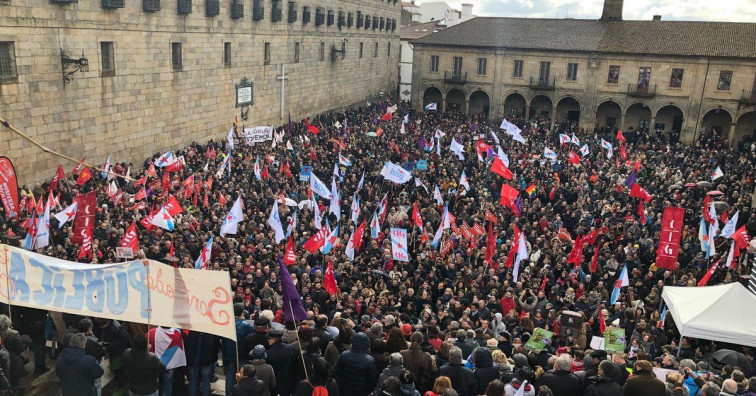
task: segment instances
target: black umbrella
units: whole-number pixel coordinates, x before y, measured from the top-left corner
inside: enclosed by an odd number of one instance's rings
[[[725,365],[737,366],[745,374],[746,378],[750,377],[752,373],[752,367],[750,363],[744,354],[728,349],[722,349],[713,353],[712,357],[714,361]]]

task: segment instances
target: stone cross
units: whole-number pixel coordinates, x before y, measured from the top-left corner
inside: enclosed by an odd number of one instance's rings
[[[281,82],[281,97],[280,101],[281,105],[280,110],[280,115],[281,119],[284,119],[285,97],[285,82],[289,77],[285,72],[285,65],[281,63],[281,74],[275,78]]]

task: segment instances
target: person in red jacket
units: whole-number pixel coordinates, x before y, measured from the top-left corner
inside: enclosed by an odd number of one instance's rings
[[[508,314],[510,310],[515,309],[517,305],[511,291],[507,290],[504,295],[501,299],[500,302],[502,310],[502,315]]]

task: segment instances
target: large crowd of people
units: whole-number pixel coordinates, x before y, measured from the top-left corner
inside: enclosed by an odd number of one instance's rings
[[[625,130],[622,155],[616,127],[599,127],[585,132],[569,122],[557,122],[553,132],[548,119],[507,118],[521,129],[525,143],[516,141],[483,115],[419,111],[402,102],[389,118],[389,103],[380,102],[277,127],[275,140],[250,145],[232,135],[234,150],[226,139],[197,142],[173,154],[185,158],[184,167],[165,176],[160,166],[146,184],[147,198],[135,201],[135,184],[163,152],[138,163],[113,162],[113,172],[131,177],[114,179],[124,199],[114,201],[110,182],[98,175],[81,185],[70,171],[54,190],[62,209],[80,194],[97,190],[98,202],[92,254],[79,258],[80,247],[72,243],[72,224],[51,224],[50,245],[38,253],[94,265],[120,261],[115,254],[128,227],[174,196],[185,210],[175,217],[175,231],[139,228],[139,256],[192,269],[206,242],[214,235],[209,270],[230,272],[238,343],[195,331],[154,328],[107,319],[63,315],[13,307],[11,317],[0,315],[0,388],[16,391],[25,375],[23,350],[34,350],[35,374],[45,373],[46,340],[58,340],[56,370],[64,395],[100,395],[103,359],[109,359],[113,388],[127,389],[130,395],[207,395],[222,364],[226,395],[537,395],[756,395],[754,368],[711,359],[714,351],[725,346],[741,352],[751,366],[756,352],[750,347],[680,337],[671,317],[661,318],[663,286],[695,286],[714,262],[722,261],[707,284],[740,282],[749,269],[746,251],[731,267],[724,265],[730,241],[715,238],[716,255],[704,254],[697,234],[707,192],[717,189],[717,215],[740,213],[737,226],[756,236],[756,210],[752,208],[756,159],[756,143],[740,142],[734,150],[714,131],[702,135],[695,145],[681,145],[678,134],[629,128]],[[317,231],[312,208],[285,205],[287,198],[297,203],[310,199],[309,183],[298,178],[302,166],[312,166],[312,173],[328,183],[334,177],[341,195],[341,216],[329,212],[329,200],[315,198],[321,214],[340,229],[338,241],[327,255],[301,248]],[[277,199],[284,229],[296,213],[297,221],[291,233],[298,262],[288,267],[309,319],[293,322],[283,315],[277,257],[285,255],[286,240],[278,244],[267,219]],[[654,265],[663,209],[671,205],[686,209],[677,269],[659,269]],[[185,365],[168,369],[153,353],[156,330],[178,338],[184,344]],[[606,324],[624,329],[627,343],[624,353],[609,354],[590,345]],[[345,252],[348,238],[363,220],[368,224],[386,196],[386,212],[376,236],[368,228],[352,261]],[[237,197],[242,197],[244,216],[235,235],[219,235],[221,224]],[[13,220],[0,213],[0,234],[24,237],[31,212],[26,210]],[[390,227],[407,228],[409,261],[392,260]],[[380,174],[387,160],[405,167],[418,180],[396,185]],[[516,229],[523,233],[528,248],[515,280],[510,258]],[[626,180],[631,173],[652,198],[640,212]],[[540,351],[525,346],[536,328],[555,333]],[[511,181],[490,171],[492,159],[505,153],[512,176]],[[563,311],[578,313],[580,325],[569,335],[559,330]],[[447,207],[455,222],[435,247],[432,241]],[[595,232],[593,244],[571,261],[575,238]],[[613,305],[609,298],[622,268],[627,268],[629,282]],[[503,182],[520,191],[515,204],[499,203]],[[21,196],[47,197],[48,182],[22,188]],[[339,292],[327,293],[323,275],[331,264]],[[360,212],[357,224],[351,221],[350,202],[359,196]],[[449,151],[452,138],[464,147],[464,160]],[[488,235],[489,224],[494,232],[492,257],[487,261]],[[615,145],[611,159],[600,145],[602,139]],[[423,221],[422,231],[411,217],[416,204]],[[560,143],[559,133],[577,138],[581,144]],[[333,174],[340,155],[352,163]],[[197,191],[187,191],[183,181],[193,175]],[[544,157],[544,147],[557,152],[556,161]],[[568,162],[569,151],[580,155],[579,165]],[[724,175],[712,182],[711,173],[719,167]],[[658,369],[667,369],[664,380],[657,379]],[[470,188],[459,184],[463,171]],[[218,173],[229,152],[229,165]],[[585,143],[590,153],[578,153]]]

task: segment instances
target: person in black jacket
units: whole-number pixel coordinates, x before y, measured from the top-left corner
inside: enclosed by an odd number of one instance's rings
[[[220,341],[219,337],[214,335],[195,331],[189,331],[188,334],[184,334],[184,344],[187,363],[187,367],[189,372],[189,396],[195,396],[200,386],[203,396],[210,396],[211,380],[213,377],[215,364],[217,360],[220,347]]]
[[[589,384],[583,396],[607,396],[620,395],[622,392],[622,387],[616,382],[614,378],[616,374],[617,368],[612,362],[606,361],[602,361],[599,365],[598,371],[599,375],[588,379]]]
[[[562,354],[557,359],[554,365],[554,369],[549,371],[542,376],[536,385],[539,387],[544,385],[551,389],[555,396],[581,396],[581,386],[579,377],[571,372],[572,358],[567,354]]]
[[[294,356],[294,350],[292,346],[282,342],[283,330],[274,329],[269,332],[270,337],[269,342],[270,346],[267,352],[267,363],[271,365],[274,371],[276,379],[276,387],[273,393],[282,396],[289,396],[292,388],[291,377],[293,367],[292,363]]]
[[[166,370],[165,364],[159,359],[157,355],[148,351],[148,341],[144,335],[138,334],[132,337],[131,342],[132,348],[126,350],[123,355],[124,366],[127,374],[128,382],[128,387],[131,395],[144,396],[152,396],[157,395],[160,379]]]
[[[474,355],[475,366],[474,375],[478,385],[477,394],[485,394],[488,386],[490,382],[496,379],[499,379],[499,368],[494,366],[492,354],[487,348],[479,348],[475,350]]]
[[[241,369],[237,375],[238,383],[233,386],[232,393],[228,396],[252,396],[261,395],[266,392],[265,385],[262,380],[258,379],[256,375],[256,370],[254,366],[246,363]]]
[[[124,351],[129,348],[130,338],[127,328],[116,320],[99,318],[94,321],[99,331],[98,338],[102,343],[108,353],[110,361],[110,367],[115,375],[115,383],[118,388],[122,387],[126,381],[126,374],[124,368],[122,357]]]
[[[335,371],[335,376],[340,389],[341,393],[357,396],[364,396],[369,394],[374,388],[377,378],[375,362],[374,358],[367,353],[369,349],[370,341],[368,337],[363,333],[357,333],[353,338],[351,350],[347,350],[341,353],[336,364]]]
[[[439,370],[439,376],[443,376],[447,377],[451,380],[453,388],[457,391],[460,396],[473,396],[477,394],[477,383],[474,375],[472,371],[463,365],[462,360],[462,353],[461,349],[455,346],[449,350],[449,363],[443,366]]]
[[[87,355],[84,350],[87,340],[86,334],[79,333],[71,337],[70,347],[63,350],[56,362],[56,373],[60,379],[62,392],[63,396],[96,396],[95,379],[103,377],[104,372],[103,368],[97,362],[94,357]]]
[[[457,330],[457,341],[452,344],[460,349],[462,354],[462,358],[465,359],[472,353],[472,346],[466,342],[467,334],[465,330]]]

